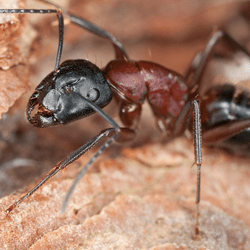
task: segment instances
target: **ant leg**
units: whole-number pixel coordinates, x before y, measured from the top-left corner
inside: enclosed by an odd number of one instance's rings
[[[83,178],[87,171],[91,166],[96,159],[103,151],[109,147],[111,143],[115,140],[119,142],[132,141],[130,140],[134,139],[135,133],[134,131],[127,128],[120,128],[120,134],[119,139],[115,139],[119,136],[118,135],[116,130],[112,128],[106,130],[99,135],[111,137],[95,154],[80,172],[75,179],[66,196],[64,200],[61,208],[61,212],[64,213],[67,206],[69,200],[75,188],[81,179]],[[121,140],[120,137],[124,137]]]
[[[186,103],[176,121],[175,124],[171,137],[171,139],[183,135],[183,134],[188,127],[190,123],[193,111],[193,109],[192,102],[190,101]]]
[[[250,127],[250,119],[248,118],[249,119],[231,121],[223,125],[220,125],[209,129],[203,132],[203,134],[202,138],[204,143],[207,144],[207,145],[216,143],[220,141],[223,141],[233,136]]]
[[[194,144],[195,160],[197,167],[197,194],[196,198],[197,210],[197,216],[196,220],[195,235],[193,236],[197,237],[199,234],[199,218],[200,214],[199,210],[200,196],[200,188],[201,174],[202,154],[202,135],[201,126],[200,113],[199,104],[197,100],[193,100],[192,103],[194,107],[194,119],[193,123],[194,127],[193,126],[194,132]]]
[[[201,125],[200,114],[199,101],[196,99],[192,100],[194,101],[189,101],[184,107],[175,124],[175,128],[173,132],[173,136],[176,137],[181,135],[187,128],[190,122],[192,113],[194,114],[193,119],[193,127],[194,147],[195,163],[197,166],[197,193],[196,195],[197,213],[195,231],[195,239],[199,234],[199,220],[200,214],[199,210],[200,196],[201,171],[202,157],[202,136]]]
[[[23,196],[17,201],[10,206],[5,212],[9,213],[22,202],[27,198],[30,196],[46,182],[52,177],[55,175],[61,170],[65,168],[70,164],[76,160],[85,153],[92,147],[102,138],[109,135],[110,134],[106,132],[106,131],[101,133],[93,138],[87,143],[82,146],[77,150],[63,160],[58,163],[47,175],[41,182]],[[115,132],[114,128],[112,131],[108,131],[109,132]],[[113,136],[114,140],[116,139],[117,133],[116,136]]]
[[[122,101],[120,108],[119,116],[122,122],[126,127],[136,129],[138,126],[141,114],[141,108],[142,110],[141,104],[126,102],[128,101]]]
[[[121,42],[118,41],[113,35],[108,32],[97,26],[91,22],[81,17],[71,14],[63,9],[57,5],[53,3],[51,3],[45,0],[38,0],[40,1],[54,6],[57,8],[62,10],[66,17],[68,17],[72,23],[82,28],[87,30],[92,33],[103,38],[111,40],[114,46],[116,54],[116,59],[123,59],[128,60],[129,58],[127,53]]]
[[[87,170],[90,166],[103,151],[109,147],[111,143],[118,139],[120,133],[126,134],[125,136],[128,140],[128,137],[132,138],[134,131],[124,128],[120,128],[118,124],[95,104],[82,97],[88,104],[91,108],[104,118],[107,122],[111,124],[113,128],[102,131],[101,133],[93,138],[70,155],[56,165],[41,182],[23,196],[17,201],[10,206],[5,212],[9,213],[22,202],[31,195],[46,182],[58,172],[63,169],[76,160],[85,153],[105,136],[110,138],[90,160],[87,168],[84,168]],[[125,141],[125,139],[121,137],[121,141]]]
[[[47,14],[56,13],[58,18],[59,24],[59,42],[56,60],[55,71],[58,69],[60,62],[63,46],[64,27],[64,22],[62,12],[59,7],[57,10],[53,9],[0,9],[0,13],[9,13],[14,14],[12,13],[21,14]]]
[[[243,51],[250,59],[250,55],[248,51],[234,40],[229,35],[222,31],[216,31],[212,36],[206,46],[204,50],[198,53],[195,57],[188,71],[185,76],[185,80],[191,89],[197,86],[198,86],[199,89],[200,88],[200,84],[199,87],[198,84],[199,83],[201,79],[207,64],[209,60],[212,56],[215,51],[216,46],[220,41],[223,42],[223,48],[226,47],[231,50],[236,51],[238,50]]]

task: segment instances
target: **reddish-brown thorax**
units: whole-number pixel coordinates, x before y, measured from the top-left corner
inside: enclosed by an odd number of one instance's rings
[[[138,104],[142,104],[145,100],[147,98],[154,113],[157,117],[165,118],[177,118],[179,115],[187,100],[188,94],[188,88],[182,79],[181,75],[162,66],[151,62],[141,61],[136,62],[134,61],[116,60],[110,62],[105,69],[105,75],[108,81],[128,99],[132,102]]]

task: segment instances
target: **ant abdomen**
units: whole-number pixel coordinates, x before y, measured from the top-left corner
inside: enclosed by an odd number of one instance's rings
[[[238,89],[235,85],[231,84],[223,84],[211,88],[205,96],[204,100],[201,105],[202,111],[203,109],[202,120],[203,128],[206,130],[213,128],[213,127],[222,126],[233,121],[248,119],[250,118],[250,97],[248,92],[244,90]],[[221,147],[229,150],[235,153],[240,154],[247,154],[250,148],[249,144],[250,136],[250,127],[240,132],[230,135],[227,139],[217,142],[216,144]]]

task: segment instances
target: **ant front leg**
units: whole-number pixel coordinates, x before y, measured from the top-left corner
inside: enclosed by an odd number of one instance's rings
[[[70,164],[72,163],[88,151],[92,147],[98,143],[102,138],[106,137],[110,138],[106,142],[95,154],[79,174],[75,180],[64,201],[62,207],[62,211],[65,211],[66,206],[71,195],[77,184],[100,154],[110,146],[114,141],[123,142],[134,137],[134,134],[132,130],[124,128],[120,128],[118,124],[95,104],[91,102],[83,97],[81,97],[91,108],[105,119],[108,123],[112,125],[113,128],[107,129],[103,131],[98,135],[94,137],[88,142],[82,146],[77,150],[56,165],[41,182],[23,196],[17,201],[10,206],[5,212],[9,213],[22,202],[30,196],[46,182],[61,170],[66,168]],[[118,139],[121,133],[121,138]]]
[[[141,112],[141,105],[133,103],[122,102],[120,110],[120,118],[124,125],[128,127],[124,128],[119,127],[119,136],[114,134],[117,132],[113,129],[107,129],[100,133],[97,137],[98,139],[104,136],[111,137],[98,151],[80,172],[76,178],[70,189],[67,194],[62,206],[61,212],[64,213],[68,202],[75,188],[78,183],[82,178],[98,156],[115,140],[120,143],[125,143],[130,142],[134,140],[136,136],[135,130],[129,128],[132,127],[137,127]],[[102,117],[106,119],[110,124],[113,119],[108,116],[101,110],[102,114]],[[89,143],[96,142],[94,137]],[[97,110],[95,111],[100,113]],[[116,138],[113,137],[116,136]]]
[[[119,115],[121,120],[126,127],[130,128],[137,129],[141,114],[141,110],[142,108],[140,104],[133,103],[129,103],[124,101],[122,101],[120,109],[120,113]]]

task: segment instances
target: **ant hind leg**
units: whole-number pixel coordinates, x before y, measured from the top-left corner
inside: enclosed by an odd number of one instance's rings
[[[248,51],[234,40],[232,37],[223,31],[219,30],[212,34],[212,36],[208,42],[204,50],[197,53],[188,70],[186,74],[185,75],[185,81],[191,90],[193,89],[195,93],[199,93],[199,89],[203,88],[202,87],[200,82],[208,62],[216,52],[216,49],[220,49],[220,52],[226,56],[231,56],[231,54],[236,52],[237,51],[241,51],[245,54],[250,58],[250,55]],[[221,43],[221,47],[217,46]]]

